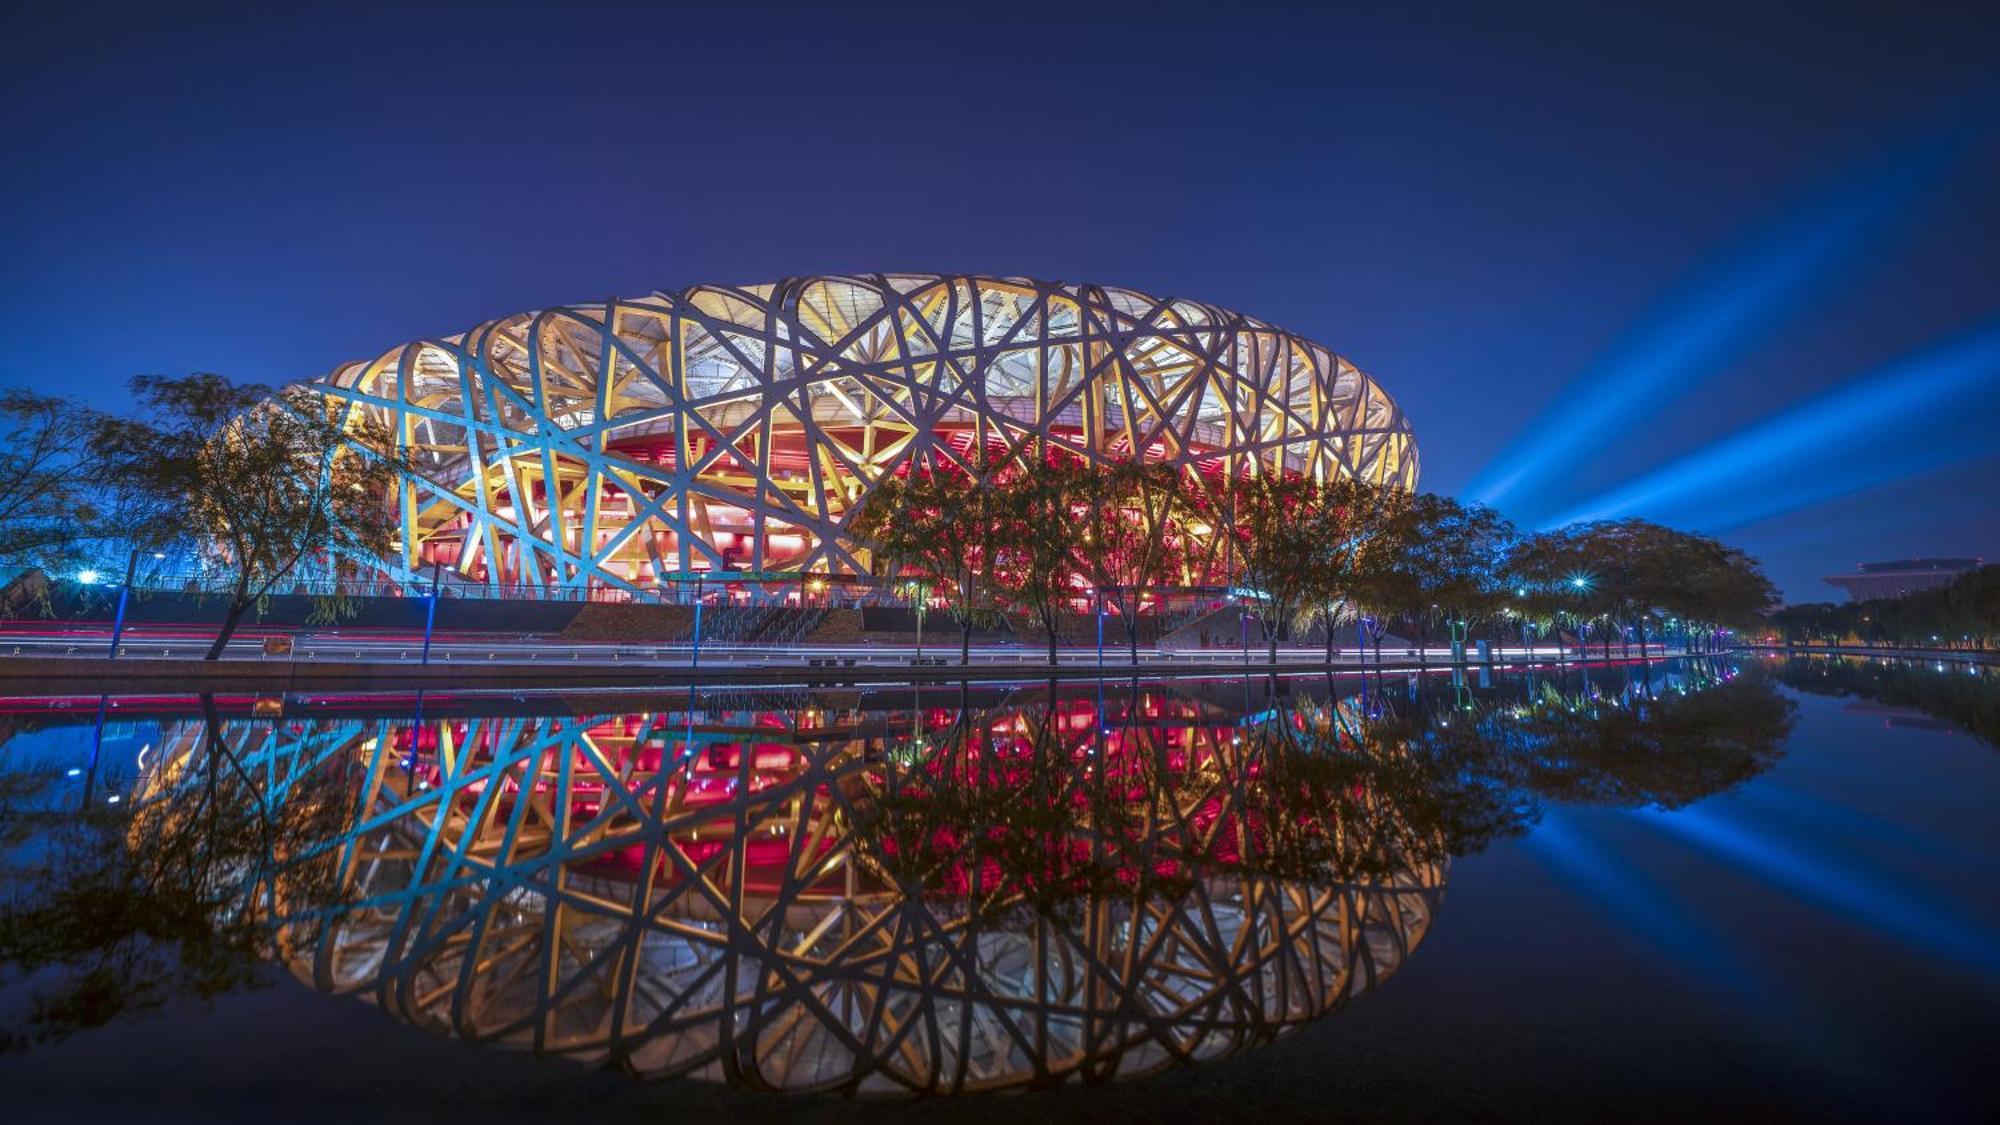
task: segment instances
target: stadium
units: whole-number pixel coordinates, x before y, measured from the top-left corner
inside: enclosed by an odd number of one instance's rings
[[[417,473],[399,485],[400,557],[382,560],[383,578],[410,582],[436,569],[467,585],[639,592],[701,574],[869,576],[872,560],[846,533],[855,510],[884,477],[952,464],[968,470],[1017,454],[1065,451],[1094,462],[1138,456],[1168,463],[1202,480],[1278,467],[1316,477],[1415,486],[1419,460],[1408,420],[1378,384],[1327,348],[1250,317],[1197,302],[1093,285],[972,276],[882,274],[796,278],[760,285],[713,285],[506,316],[452,336],[415,341],[363,362],[349,363],[308,385],[400,446]]]

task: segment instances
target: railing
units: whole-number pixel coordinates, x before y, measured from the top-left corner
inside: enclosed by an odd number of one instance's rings
[[[497,583],[466,580],[447,571],[408,578],[310,576],[284,581],[272,589],[271,594],[322,597],[427,597],[434,591],[442,598],[569,603],[708,605],[786,605],[828,608],[857,608],[864,605],[907,605],[909,600],[897,584],[868,579],[799,575],[763,575],[722,571],[695,577],[667,577],[652,585],[629,588],[607,586],[584,587],[537,583]],[[227,572],[176,574],[140,572],[133,581],[134,592],[227,596],[234,593],[235,577]],[[119,576],[94,572],[92,585],[115,589]]]
[[[669,576],[647,589],[468,582],[442,570],[414,579],[309,576],[280,586],[276,594],[423,600],[435,589],[441,599],[503,603],[617,604],[701,607],[700,645],[781,647],[803,644],[834,611],[869,607],[910,608],[907,583],[859,577],[721,571]],[[1174,646],[1212,653],[1265,647],[1261,623],[1226,611],[1246,611],[1244,591],[1214,586],[1149,587],[1137,600],[1136,633],[1142,651]],[[1116,612],[1119,599],[1078,587],[1062,617],[1057,647],[1112,653],[1129,647],[1125,620]],[[233,591],[233,576],[219,570],[177,574],[142,570],[134,577],[134,594],[223,598]],[[929,634],[940,648],[951,645],[959,633],[942,593],[929,597]],[[1045,650],[1041,629],[1018,613],[1010,614],[1013,645]],[[88,584],[69,578],[57,584],[72,590],[91,588],[114,602],[120,576],[99,574]],[[692,623],[660,631],[650,639],[661,645],[693,645],[697,640]],[[1213,636],[1184,637],[1185,644],[1166,643],[1169,636],[1215,614],[1221,618]],[[1306,630],[1280,647],[1321,648],[1303,638],[1315,630]],[[1633,645],[1614,636],[1612,643],[1622,655]],[[1585,644],[1599,646],[1603,638],[1587,631]],[[1656,653],[1665,647],[1656,635],[1646,646]]]
[[[271,589],[273,595],[362,598],[423,598],[432,594],[449,599],[578,604],[645,604],[764,607],[831,610],[872,606],[907,607],[912,603],[904,580],[719,571],[663,577],[651,586],[633,588],[469,581],[446,571],[407,578],[310,576],[286,581]],[[1160,586],[1146,588],[1137,617],[1152,637],[1166,633],[1238,598],[1221,586]],[[165,573],[140,571],[133,582],[134,593],[204,596],[232,596],[236,578],[227,572]],[[1071,612],[1089,617],[1097,603],[1096,593],[1080,588],[1072,600]],[[108,591],[117,589],[119,575],[96,572],[91,585]],[[928,598],[933,613],[942,616],[948,612],[948,599],[940,592]],[[1119,631],[1115,598],[1106,598],[1105,607]]]
[[[447,667],[525,665],[542,667],[619,665],[683,667],[693,664],[696,646],[690,643],[577,643],[455,639],[434,644],[428,663]],[[734,643],[705,639],[699,647],[700,667],[819,667],[836,660],[839,667],[896,667],[913,663],[910,648],[873,644],[828,646],[791,643]],[[236,637],[225,649],[224,659],[232,662],[416,664],[423,656],[420,639],[371,639],[328,633],[301,635],[287,653],[267,653],[261,636]],[[1353,646],[1334,649],[1335,667],[1447,670],[1452,667],[1450,649],[1434,645],[1425,649],[1385,648],[1379,655]],[[1266,649],[1141,650],[1141,668],[1268,667]],[[0,638],[0,656],[106,657],[112,654],[104,639],[51,636]],[[117,646],[116,658],[200,660],[209,648],[210,639],[141,634],[130,636]],[[971,653],[973,669],[1012,665],[1046,666],[1046,650],[1039,645],[973,645]],[[1550,664],[1601,659],[1600,655],[1542,645],[1530,648],[1510,647],[1492,649],[1492,664]],[[1324,647],[1282,645],[1278,651],[1279,664],[1299,668],[1326,666]],[[1067,646],[1058,649],[1057,664],[1068,667],[1095,666],[1099,660],[1091,647]],[[1106,649],[1102,665],[1108,670],[1129,666],[1122,653]],[[957,664],[957,652],[928,654],[932,662],[949,667]],[[1649,654],[1655,659],[1688,655],[1677,648]],[[1472,656],[1465,664],[1476,667],[1488,663]]]

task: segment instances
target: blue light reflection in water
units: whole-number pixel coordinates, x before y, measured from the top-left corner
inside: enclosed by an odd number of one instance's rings
[[[1795,896],[1837,912],[1851,924],[1861,925],[1895,941],[1909,942],[2000,981],[2000,937],[1952,915],[1943,905],[1921,901],[1864,872],[1847,870],[1804,854],[1798,847],[1722,815],[1702,808],[1673,812],[1639,811],[1629,814],[1716,854],[1735,868],[1755,875]]]
[[[1561,812],[1552,812],[1523,843],[1524,848],[1567,885],[1581,892],[1615,921],[1627,936],[1683,965],[1710,993],[1735,1005],[1759,1010],[1772,999],[1760,978],[1729,949],[1720,933],[1672,897],[1656,882]]]

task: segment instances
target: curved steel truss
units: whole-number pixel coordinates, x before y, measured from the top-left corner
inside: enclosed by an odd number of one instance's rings
[[[435,562],[455,567],[461,579],[486,583],[646,589],[665,576],[720,569],[867,574],[867,558],[843,533],[856,506],[883,476],[949,462],[971,469],[975,447],[991,455],[1057,446],[1094,460],[1138,454],[1209,475],[1277,464],[1312,475],[1414,486],[1418,460],[1409,425],[1389,396],[1351,364],[1314,343],[1226,309],[1122,289],[1011,278],[893,274],[789,279],[768,285],[710,286],[503,317],[458,335],[414,342],[369,361],[349,364],[310,385],[390,432],[421,474],[401,487],[402,544],[389,572],[402,579]]]
[[[1270,759],[1271,741],[1185,697],[1139,695],[1105,710],[1086,701],[880,717],[802,706],[791,712],[666,711],[604,716],[231,724],[223,736],[232,757],[279,796],[294,780],[332,769],[349,777],[356,814],[339,847],[351,897],[287,952],[295,972],[325,991],[366,997],[402,1019],[463,1038],[608,1063],[644,1077],[686,1075],[764,1090],[928,1094],[1107,1079],[1230,1054],[1325,1014],[1394,972],[1430,929],[1447,874],[1442,854],[1360,874],[1324,866],[1322,846],[1407,821],[1341,782],[1343,813]],[[155,794],[201,786],[202,737],[193,723],[169,738],[151,784]]]

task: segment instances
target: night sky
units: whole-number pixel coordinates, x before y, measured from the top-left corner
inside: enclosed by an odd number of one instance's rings
[[[1238,3],[1083,14],[1081,5],[819,5],[800,13],[726,5],[427,6],[401,13],[13,3],[0,26],[6,129],[1,380],[117,406],[133,373],[205,371],[282,382],[514,311],[700,283],[885,270],[985,272],[1116,284],[1238,308],[1324,342],[1378,377],[1414,419],[1427,488],[1491,501],[1528,527],[1580,516],[1636,514],[1715,532],[1754,551],[1794,601],[1837,597],[1818,576],[1897,555],[2000,555],[2000,11],[1992,5],[1678,5],[1649,14],[1500,5],[1333,19]]]

